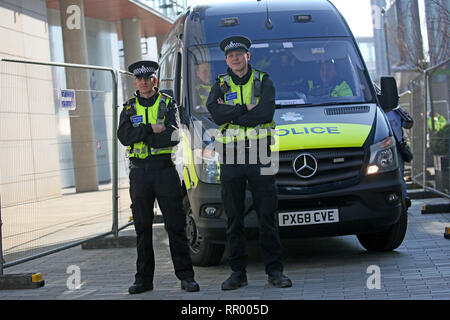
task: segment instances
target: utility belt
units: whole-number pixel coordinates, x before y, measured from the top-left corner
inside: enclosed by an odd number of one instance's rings
[[[272,122],[264,124],[259,125],[255,127],[245,127],[234,125],[228,123],[223,125],[219,129],[219,133],[217,137],[216,136],[216,141],[225,144],[241,141],[259,140],[260,139],[272,136],[273,132],[275,128],[275,123],[273,120]]]
[[[219,154],[220,159],[221,163],[228,164],[253,164],[262,162],[267,163],[266,159],[271,155],[270,145],[271,141],[271,136],[256,139],[248,140],[243,140],[231,142],[224,144],[216,142],[215,149]]]
[[[147,168],[153,170],[160,170],[169,167],[173,167],[174,165],[173,160],[172,162],[171,154],[160,154],[162,155],[157,155],[149,157],[144,159],[134,158],[130,158],[129,167],[130,169],[141,168]]]
[[[223,149],[235,149],[239,151],[247,151],[255,148],[259,148],[262,146],[267,146],[269,149],[271,144],[273,144],[273,139],[275,139],[271,136],[264,136],[259,138],[253,139],[248,139],[232,141],[225,143],[221,143],[223,142],[216,141],[216,147],[220,148],[223,147]]]

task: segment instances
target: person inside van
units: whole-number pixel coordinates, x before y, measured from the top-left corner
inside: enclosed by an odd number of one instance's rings
[[[196,105],[195,103],[197,109],[202,108],[206,108],[206,104],[211,88],[211,77],[210,66],[208,62],[200,62],[196,67],[196,80],[197,82],[195,86],[195,91],[197,96],[195,97]]]
[[[320,66],[320,81],[308,80],[308,87],[309,85],[308,91],[309,95],[314,96],[338,97],[353,96],[352,90],[347,82],[341,77],[337,71],[334,59],[319,62]]]

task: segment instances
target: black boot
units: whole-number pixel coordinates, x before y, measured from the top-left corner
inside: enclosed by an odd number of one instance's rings
[[[229,278],[222,283],[222,290],[234,290],[239,288],[248,284],[247,279],[246,272],[244,271],[240,271],[242,272],[233,272]]]
[[[142,292],[153,290],[153,283],[149,283],[135,282],[128,290],[129,294],[135,294],[144,293]]]
[[[281,272],[279,270],[278,272],[274,272],[268,275],[268,282],[273,286],[279,288],[281,288],[292,287],[292,283],[290,279]]]
[[[181,289],[185,290],[188,292],[196,292],[200,290],[200,288],[197,282],[193,279],[183,279],[185,280],[181,280]]]

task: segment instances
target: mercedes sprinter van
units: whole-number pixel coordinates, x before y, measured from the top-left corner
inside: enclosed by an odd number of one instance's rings
[[[219,74],[226,72],[225,56],[218,46],[221,40],[232,35],[243,35],[252,40],[250,62],[252,67],[270,74],[276,88],[275,135],[276,143],[271,148],[277,159],[276,181],[278,192],[278,227],[281,238],[321,236],[356,235],[362,246],[368,250],[383,251],[396,249],[402,242],[407,228],[407,215],[403,202],[395,141],[384,111],[397,105],[398,95],[395,80],[391,77],[382,77],[380,82],[381,92],[376,91],[354,38],[344,18],[330,2],[325,0],[283,0],[265,1],[249,0],[237,2],[197,6],[178,18],[169,32],[161,50],[159,75],[160,89],[171,91],[179,105],[183,131],[179,154],[179,170],[185,192],[184,202],[187,220],[187,231],[193,263],[200,266],[212,265],[219,262],[224,252],[226,237],[226,217],[222,206],[220,180],[220,164],[216,153],[208,147],[218,126],[213,121],[205,105],[211,87]],[[245,222],[248,239],[258,238],[257,218],[252,206],[251,192],[247,189]],[[332,75],[339,78],[330,84],[325,80]]]

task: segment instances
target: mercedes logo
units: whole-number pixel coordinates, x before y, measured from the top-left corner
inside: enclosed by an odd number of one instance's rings
[[[296,157],[292,163],[293,169],[296,174],[300,177],[305,179],[311,177],[317,172],[318,166],[317,159],[316,161],[315,157],[308,153],[302,153]]]

